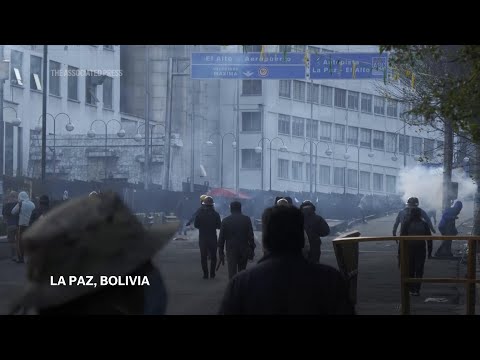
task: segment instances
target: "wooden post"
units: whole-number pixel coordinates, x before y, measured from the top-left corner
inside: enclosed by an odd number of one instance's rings
[[[401,285],[401,315],[410,315],[410,296],[408,286],[409,285],[407,281],[409,277],[408,272],[408,252],[407,254],[408,249],[406,241],[402,239],[399,239],[400,243],[400,263]]]

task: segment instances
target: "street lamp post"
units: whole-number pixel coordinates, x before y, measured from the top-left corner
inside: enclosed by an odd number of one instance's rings
[[[361,194],[360,193],[360,150],[361,146],[359,145],[355,145],[355,146],[357,149],[357,195]],[[370,152],[368,153],[368,157],[371,158],[372,158],[376,155],[372,152],[372,150],[370,147]],[[347,161],[350,156],[348,153],[348,149],[347,147],[347,152],[345,153],[344,157]],[[397,160],[393,160],[393,157],[392,156],[392,160],[395,161]]]
[[[277,139],[281,141],[282,142],[282,146],[280,147],[279,151],[286,152],[288,149],[285,144],[283,140],[279,137],[274,137],[276,138],[271,139],[264,137],[262,138],[261,138],[255,150],[257,153],[261,153],[263,149],[263,141],[265,140],[269,141],[269,165],[270,169],[269,172],[269,191],[273,190],[272,189],[272,142]],[[262,160],[262,164],[263,166],[263,162]],[[263,169],[262,167],[262,171],[263,173]],[[262,146],[259,145],[262,144]]]
[[[318,168],[317,170],[318,164],[318,145],[325,142],[327,145],[327,150],[325,151],[325,155],[329,157],[333,154],[333,152],[330,148],[330,146],[327,142],[320,140],[316,142],[313,141],[313,140],[309,140],[304,143],[302,153],[303,155],[307,155],[307,152],[305,150],[305,145],[306,145],[310,143],[311,148],[314,144],[315,148],[315,173],[313,177],[312,172],[313,174],[311,163],[310,164],[310,179],[309,177],[310,184],[310,188],[312,188],[312,180],[314,183],[314,191],[316,194],[317,190],[317,174]],[[310,192],[310,196],[313,197],[312,192]],[[310,160],[311,162],[311,157]]]
[[[90,138],[94,138],[96,134],[92,128],[94,123],[98,121],[103,123],[105,127],[105,155],[104,153],[105,159],[105,181],[107,178],[107,150],[108,128],[108,124],[113,121],[117,122],[120,126],[120,130],[117,133],[117,137],[121,138],[125,137],[125,131],[122,126],[121,122],[116,119],[112,119],[106,122],[104,120],[98,119],[96,120],[95,120],[91,123],[89,131],[87,132],[87,136]]]
[[[153,144],[153,129],[155,126],[159,126],[163,127],[164,131],[164,135],[166,132],[166,127],[162,124],[156,124],[150,125],[149,123],[150,129],[150,152],[148,152],[148,143],[146,137],[145,140],[145,155],[146,153],[148,158],[149,159],[145,158],[145,162],[146,164],[148,160],[148,165],[150,165],[151,161],[151,157]],[[144,189],[148,191],[148,185],[150,181],[150,166],[146,166],[143,168],[145,169],[144,173],[145,179]],[[136,142],[140,142],[142,140],[142,136],[139,131],[142,126],[145,127],[145,124],[140,124],[137,128],[136,134],[134,135],[134,139]]]
[[[46,113],[46,115],[50,115],[50,116],[53,120],[53,175],[55,175],[56,171],[56,120],[60,115],[64,115],[68,118],[68,122],[65,127],[65,129],[69,132],[73,131],[74,127],[68,114],[61,112],[54,116],[50,113]],[[42,130],[42,125],[41,127],[40,123],[41,118],[42,120],[43,114],[39,117],[38,122],[38,124],[36,128],[37,132]]]
[[[224,140],[225,136],[230,135],[232,136],[234,140],[232,143],[232,147],[235,149],[237,145],[237,140],[235,136],[232,132],[224,133],[226,134],[222,135],[218,132],[217,132],[215,133],[214,133],[209,136],[209,140],[207,141],[207,145],[212,146],[213,142],[211,141],[211,137],[214,135],[218,134],[221,138],[221,149],[220,153],[221,153],[220,157],[221,161],[220,166],[220,173],[221,171],[220,178],[220,187],[223,188],[223,150]],[[237,162],[237,167],[239,166]]]
[[[4,106],[6,107],[2,107],[1,114],[1,118],[0,125],[2,128],[0,132],[1,140],[0,138],[1,151],[0,149],[1,157],[0,155],[1,164],[0,162],[2,176],[4,173],[4,163],[5,165],[4,156],[4,136],[5,138],[4,131],[3,110],[6,109],[10,109],[14,111],[15,115],[15,119],[12,120],[11,124],[14,126],[18,126],[21,124],[21,120],[18,116],[17,110],[13,107],[9,106]],[[3,92],[0,91],[0,95],[3,97]],[[0,86],[4,87],[1,83]],[[2,105],[3,103],[3,98],[2,99]]]

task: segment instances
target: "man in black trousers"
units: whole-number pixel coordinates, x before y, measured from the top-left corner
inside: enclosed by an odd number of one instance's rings
[[[230,204],[231,215],[223,219],[220,230],[218,245],[220,262],[223,263],[225,258],[224,249],[226,247],[229,278],[230,280],[236,273],[245,269],[249,258],[253,260],[253,253],[255,246],[254,236],[252,224],[250,218],[242,213],[241,202],[235,201]]]

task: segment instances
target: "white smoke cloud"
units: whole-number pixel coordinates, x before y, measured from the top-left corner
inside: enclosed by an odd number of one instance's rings
[[[413,196],[419,198],[419,204],[422,209],[435,209],[441,212],[442,206],[443,182],[443,168],[429,168],[417,166],[415,167],[402,169],[399,174],[398,181],[398,190],[402,195],[404,201]],[[458,200],[462,201],[474,195],[477,187],[471,178],[465,176],[463,169],[454,169],[452,173],[452,182],[458,182]]]

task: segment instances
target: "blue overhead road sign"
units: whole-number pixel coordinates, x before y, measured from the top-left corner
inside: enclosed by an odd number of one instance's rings
[[[304,79],[306,75],[306,70],[303,53],[266,53],[262,55],[259,53],[192,53],[191,68],[191,78],[194,79],[294,79]]]
[[[388,59],[387,54],[371,53],[326,53],[322,54],[311,54],[310,67],[310,79],[370,79],[379,78],[383,79],[386,75],[388,70]]]

